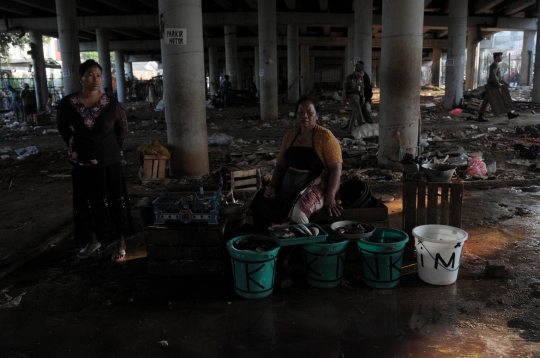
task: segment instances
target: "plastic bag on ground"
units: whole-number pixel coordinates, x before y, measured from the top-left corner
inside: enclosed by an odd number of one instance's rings
[[[379,136],[379,124],[377,123],[373,123],[369,124],[366,124],[356,127],[352,130],[352,135],[355,139],[359,139]]]
[[[464,111],[463,110],[459,108],[455,108],[455,109],[449,111],[449,114],[456,115],[456,114],[460,114]]]
[[[333,99],[337,101],[341,101],[342,99],[342,97],[336,92],[334,92]]]
[[[221,133],[217,133],[219,134],[214,134],[208,137],[208,145],[213,146],[226,146],[231,145],[234,139],[234,138],[228,135]]]
[[[39,152],[39,150],[34,146],[29,146],[29,147],[17,149],[15,149],[15,153],[21,158],[25,158],[33,154],[38,154]]]
[[[156,106],[155,110],[157,111],[161,111],[164,110],[164,104],[163,100],[160,100]]]
[[[463,175],[474,176],[485,176],[487,173],[487,167],[485,163],[482,159],[481,156],[477,155],[479,156],[473,156],[468,162],[468,167],[463,173]]]

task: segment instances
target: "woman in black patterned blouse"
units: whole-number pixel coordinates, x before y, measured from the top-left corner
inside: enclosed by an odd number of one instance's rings
[[[88,243],[78,254],[79,260],[90,257],[99,250],[103,237],[113,228],[116,244],[112,256],[113,261],[123,260],[126,255],[126,247],[124,239],[125,225],[131,223],[129,202],[122,167],[122,147],[127,129],[126,115],[120,103],[114,98],[99,91],[102,84],[102,67],[93,60],[88,60],[80,65],[79,74],[82,90],[65,96],[59,103],[57,121],[59,132],[67,145],[73,184],[73,212],[77,237],[83,236]]]

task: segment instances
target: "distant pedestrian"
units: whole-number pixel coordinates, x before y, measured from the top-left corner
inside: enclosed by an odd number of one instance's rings
[[[155,84],[154,86],[153,82],[150,82],[148,86],[148,100],[150,103],[151,109],[155,109],[157,101],[157,95],[155,89]]]
[[[355,121],[360,126],[366,123],[363,116],[361,106],[365,104],[364,89],[364,69],[361,63],[356,62],[354,72],[346,77],[343,83],[342,96],[342,106],[344,106],[347,100],[352,107],[352,111],[348,122],[346,126],[340,129],[352,132]]]
[[[19,114],[22,114],[22,106],[21,101],[20,92],[14,89],[12,86],[8,85],[8,89],[11,99],[13,112],[16,116],[18,122],[19,118]]]
[[[225,75],[225,77],[224,82],[223,80],[220,87],[221,91],[221,100],[224,106],[225,106],[228,104],[229,98],[229,91],[231,87],[231,82],[229,82],[229,75]]]
[[[36,97],[35,91],[30,90],[29,85],[25,83],[22,90],[20,95],[21,97],[22,108],[23,114],[23,121],[34,122],[34,118],[33,117],[36,112]]]

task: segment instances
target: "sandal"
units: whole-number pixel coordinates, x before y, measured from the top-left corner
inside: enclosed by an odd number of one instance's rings
[[[91,257],[97,251],[98,251],[101,246],[101,243],[99,243],[92,249],[88,248],[92,245],[89,244],[84,248],[80,250],[80,251],[77,255],[78,258],[81,259],[85,259]]]
[[[126,255],[126,251],[125,250],[121,250],[115,249],[112,254],[111,259],[112,261],[116,262],[120,261],[124,259]]]

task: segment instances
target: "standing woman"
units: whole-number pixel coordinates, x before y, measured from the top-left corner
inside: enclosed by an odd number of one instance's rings
[[[126,257],[126,245],[124,240],[125,224],[131,224],[130,207],[122,167],[122,147],[127,130],[127,122],[124,110],[116,99],[99,91],[102,84],[102,67],[93,60],[87,60],[79,66],[79,77],[82,87],[81,91],[67,95],[59,102],[57,120],[59,132],[67,145],[73,184],[73,211],[76,234],[84,236],[88,243],[78,254],[78,259],[84,259],[93,255],[101,246],[100,242],[109,227],[113,227],[116,240],[116,244],[112,257],[112,261],[120,261]]]
[[[279,152],[276,165],[270,182],[265,188],[258,191],[253,200],[251,207],[254,228],[256,232],[265,233],[272,223],[280,224],[290,220],[297,223],[308,223],[312,213],[322,209],[327,211],[330,216],[339,217],[343,208],[336,201],[336,195],[339,190],[342,165],[342,159],[341,148],[335,136],[327,129],[316,123],[319,115],[319,105],[316,99],[311,97],[301,97],[297,103],[296,108],[298,127],[286,133]]]

